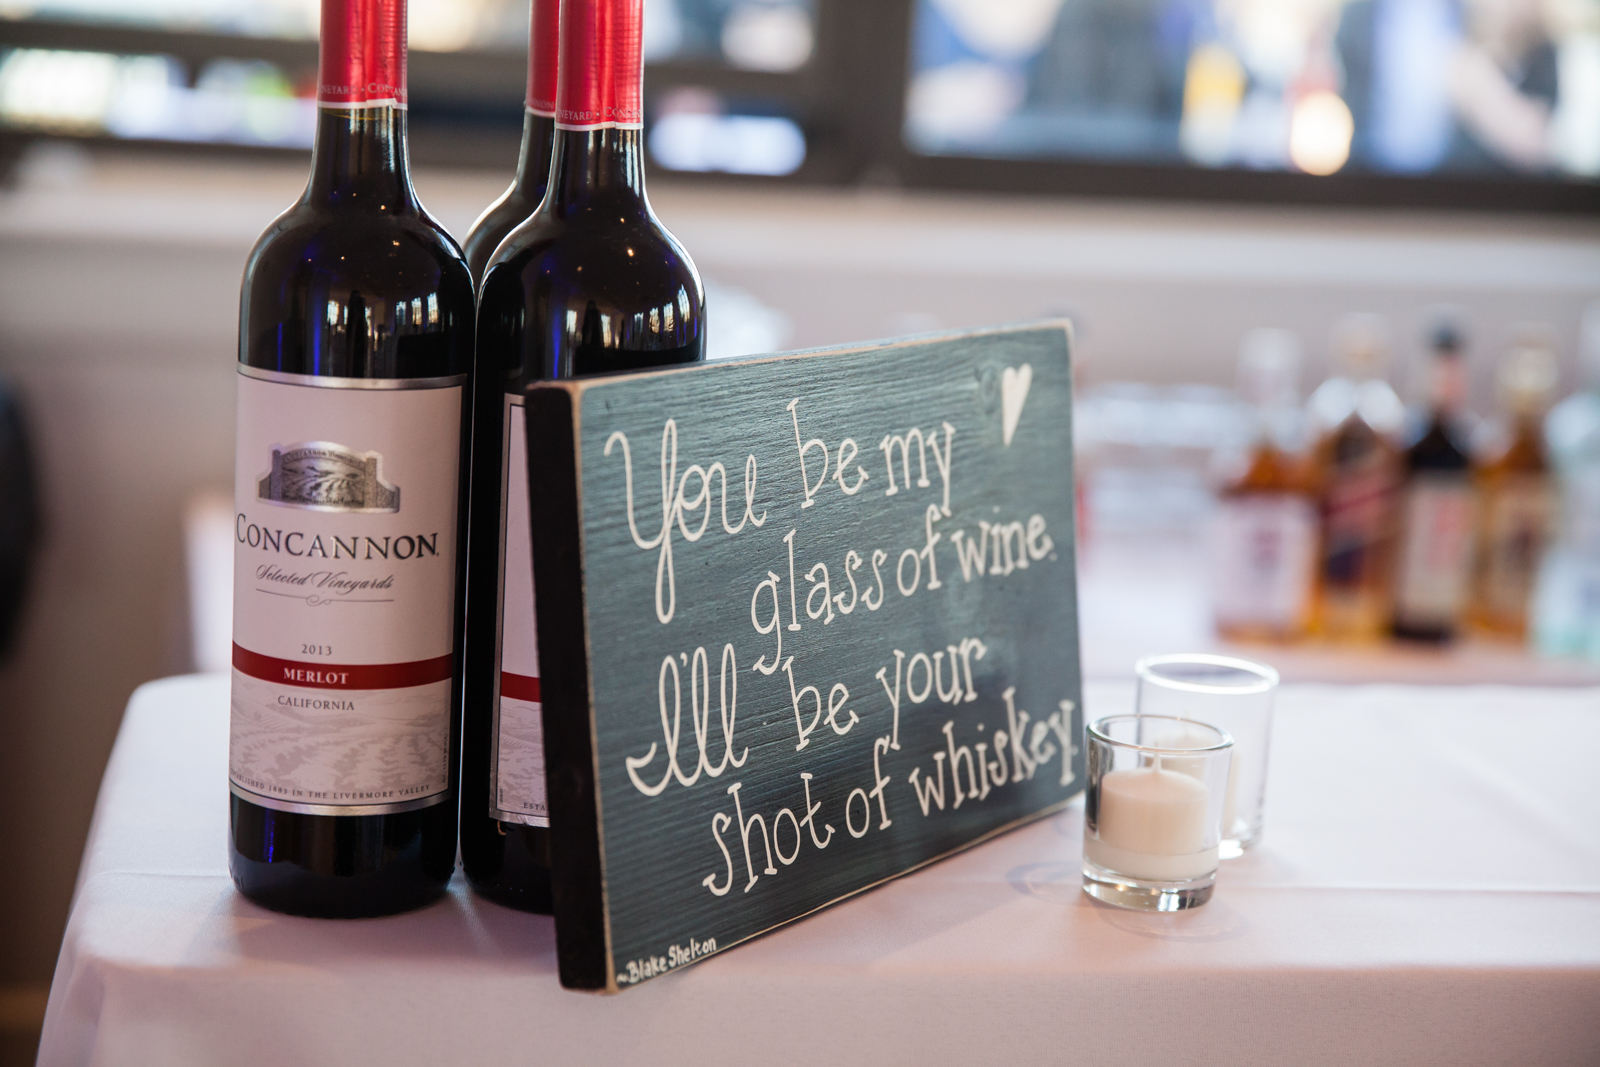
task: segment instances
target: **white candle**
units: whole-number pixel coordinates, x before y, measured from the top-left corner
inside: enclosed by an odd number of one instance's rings
[[[1213,731],[1197,724],[1191,725],[1186,723],[1163,730],[1151,743],[1156,748],[1191,749],[1208,748],[1217,742]],[[1232,834],[1235,817],[1235,800],[1241,761],[1239,741],[1235,738],[1232,750],[1225,796],[1222,830],[1224,838]],[[1186,757],[1164,756],[1162,765],[1167,769],[1190,775],[1198,779],[1204,776],[1205,757]]]
[[[1206,786],[1190,774],[1164,769],[1159,756],[1151,767],[1108,772],[1100,781],[1096,835],[1085,839],[1085,856],[1101,867],[1132,877],[1152,880],[1179,881],[1207,875],[1218,867],[1218,847],[1205,848],[1209,792]]]

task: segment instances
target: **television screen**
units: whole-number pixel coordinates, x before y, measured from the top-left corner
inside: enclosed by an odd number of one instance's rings
[[[1303,172],[1591,180],[1600,175],[1600,0],[916,0],[904,137],[913,151],[926,155],[1058,159]]]

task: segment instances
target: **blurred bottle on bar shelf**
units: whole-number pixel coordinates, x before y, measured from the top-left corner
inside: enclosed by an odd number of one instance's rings
[[[641,127],[641,40],[643,0],[564,0],[561,15],[555,139],[549,186],[537,210],[504,239],[488,268],[480,290],[475,455],[491,459],[473,469],[473,561],[472,597],[491,606],[499,600],[503,559],[505,590],[503,617],[474,612],[469,625],[471,647],[492,648],[496,624],[503,626],[505,657],[500,664],[473,659],[476,698],[465,706],[461,856],[474,889],[513,907],[546,912],[552,907],[550,818],[544,767],[526,471],[520,467],[540,460],[510,447],[524,436],[523,384],[532,381],[701,361],[706,347],[702,283],[688,254],[655,217],[645,194]],[[520,666],[511,660],[513,651],[528,657]]]
[[[1299,343],[1289,331],[1262,328],[1249,334],[1242,345],[1238,372],[1239,392],[1255,408],[1255,437],[1239,473],[1222,488],[1209,535],[1212,600],[1217,628],[1223,636],[1238,640],[1286,640],[1304,635],[1309,619],[1317,542],[1317,514],[1309,459],[1304,453],[1304,416],[1297,393],[1300,358]]]
[[[472,225],[462,247],[474,280],[480,283],[499,244],[511,230],[528,218],[542,201],[549,175],[554,140],[559,38],[559,0],[532,0],[531,7],[525,109],[522,138],[515,177],[505,192],[486,209]]]
[[[1401,478],[1400,455],[1393,441],[1404,420],[1404,406],[1383,376],[1387,355],[1387,330],[1381,317],[1355,314],[1341,323],[1335,337],[1336,373],[1315,390],[1308,405],[1314,431],[1320,434],[1314,453],[1314,474],[1318,490],[1320,533],[1313,604],[1313,633],[1337,641],[1378,641],[1388,633],[1391,620],[1391,582],[1396,520],[1396,498]]]
[[[1395,578],[1393,632],[1399,638],[1436,642],[1450,641],[1457,635],[1466,609],[1473,563],[1475,509],[1471,465],[1461,420],[1466,398],[1466,376],[1461,337],[1453,326],[1445,323],[1436,329],[1430,341],[1428,413],[1402,456],[1404,483],[1401,495],[1400,547]]]
[[[1533,601],[1531,635],[1535,648],[1549,655],[1583,656],[1600,663],[1600,304],[1598,300],[1587,307],[1580,336],[1579,366],[1583,387],[1553,407],[1545,423],[1545,439],[1556,475],[1558,502],[1555,541],[1543,559]]]
[[[1478,548],[1470,613],[1472,626],[1480,632],[1521,641],[1527,636],[1529,608],[1538,571],[1554,518],[1554,495],[1543,434],[1543,420],[1557,377],[1557,362],[1546,338],[1537,335],[1522,339],[1501,361],[1497,385],[1512,419],[1510,442],[1501,452],[1481,465],[1476,478],[1479,511]]]
[[[321,916],[379,915],[417,907],[442,894],[456,857],[460,617],[464,590],[466,476],[474,313],[471,277],[457,245],[419,204],[409,176],[406,134],[406,8],[404,0],[323,0],[317,130],[309,184],[300,201],[271,225],[250,254],[243,283],[237,380],[235,573],[230,751],[230,871],[241,893],[270,909]]]

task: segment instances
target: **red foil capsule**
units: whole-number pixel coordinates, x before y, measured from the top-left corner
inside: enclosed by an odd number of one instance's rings
[[[608,128],[642,129],[642,34],[643,0],[562,0],[560,18],[560,59],[556,115],[558,129],[589,130]]]
[[[406,0],[322,0],[318,106],[335,108],[406,107]]]
[[[528,76],[525,105],[528,110],[545,117],[555,117],[558,86],[559,26],[560,0],[532,0],[530,29]]]

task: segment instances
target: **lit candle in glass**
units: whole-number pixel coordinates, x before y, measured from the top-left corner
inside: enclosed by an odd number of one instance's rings
[[[1231,739],[1221,731],[1204,724],[1158,716],[1112,716],[1089,726],[1089,771],[1084,842],[1084,889],[1099,899],[1122,906],[1165,911],[1197,906],[1209,898],[1214,882],[1231,759]]]

